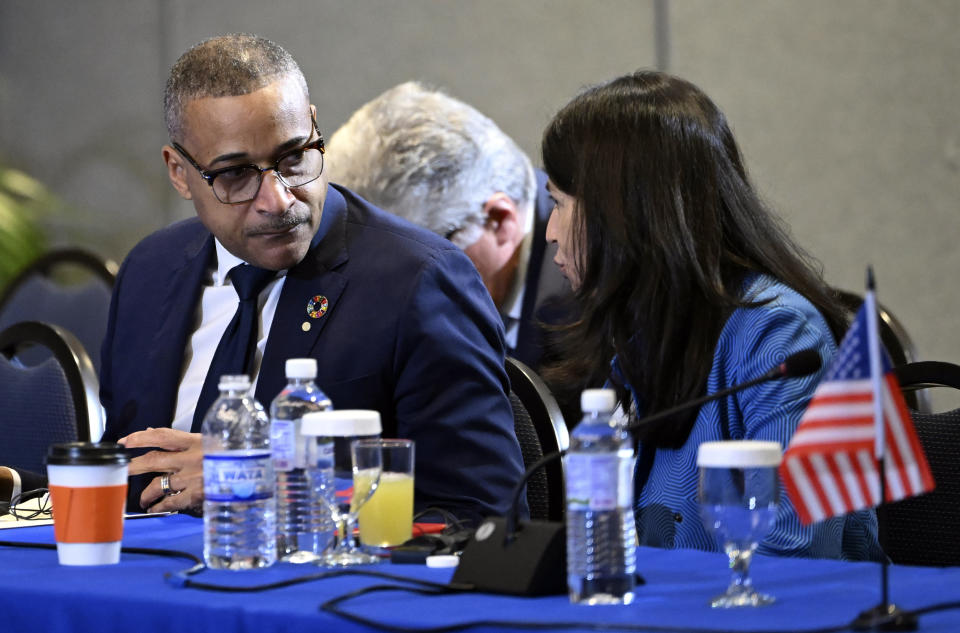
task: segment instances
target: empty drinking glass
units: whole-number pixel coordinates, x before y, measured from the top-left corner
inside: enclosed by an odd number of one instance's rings
[[[778,442],[762,441],[726,441],[722,442],[707,442],[700,445],[698,453],[699,479],[699,498],[702,517],[707,530],[713,532],[719,545],[728,555],[732,578],[726,592],[710,601],[712,607],[760,606],[772,603],[775,598],[755,591],[749,576],[749,567],[755,550],[772,526],[776,517],[779,489],[777,478],[777,468],[781,460],[781,447]]]
[[[331,510],[338,527],[338,537],[334,549],[326,554],[320,561],[321,565],[344,566],[381,562],[379,558],[364,551],[355,544],[354,531],[358,511],[378,487],[382,466],[381,453],[379,443],[374,443],[371,448],[356,449],[357,440],[380,438],[381,428],[379,412],[370,410],[332,410],[304,414],[301,432],[306,436],[313,436],[317,444],[333,439],[333,495],[321,494],[323,499],[334,499]],[[332,485],[330,481],[315,484],[326,488]]]

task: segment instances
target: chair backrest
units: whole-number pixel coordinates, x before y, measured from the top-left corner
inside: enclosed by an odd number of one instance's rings
[[[882,506],[878,509],[881,546],[895,563],[919,565],[960,565],[960,503],[960,408],[949,412],[930,413],[911,410],[911,416],[919,439],[931,469],[936,486],[933,492]],[[960,389],[960,365],[934,361],[925,361],[895,367],[894,371],[904,390],[937,386]]]
[[[526,408],[515,392],[511,389],[509,396],[514,418],[514,429],[520,446],[525,470],[529,468],[543,457],[543,452],[531,418]],[[545,469],[541,468],[528,479],[526,486],[526,497],[531,518],[538,520],[548,520],[550,507],[549,500],[549,487]]]
[[[81,249],[62,249],[49,252],[33,262],[13,279],[0,296],[0,329],[25,321],[38,321],[59,325],[74,334],[92,359],[95,368],[99,369],[100,346],[106,330],[110,300],[117,269],[116,264]],[[48,357],[36,349],[22,360],[34,364]]]
[[[104,418],[98,399],[99,386],[90,360],[76,338],[65,330],[53,325],[35,322],[21,322],[0,332],[0,420],[0,464],[43,473],[47,449],[51,443],[70,441],[98,441],[103,432]],[[18,359],[23,350],[39,345],[49,350],[50,358],[37,365],[26,366]]]
[[[518,360],[507,357],[506,368],[511,384],[511,402],[514,406],[515,428],[524,456],[525,467],[529,467],[545,455],[565,450],[569,447],[569,435],[559,406],[544,382],[534,371]],[[531,513],[531,518],[562,522],[565,514],[565,501],[563,465],[561,460],[555,460],[542,468],[542,475],[538,472],[528,481],[527,498]]]
[[[910,364],[919,361],[918,356],[913,342],[902,322],[884,305],[877,302],[879,332],[882,344],[886,350],[894,367]],[[836,297],[852,316],[859,310],[864,300],[863,296],[853,292],[841,289],[835,288]],[[932,412],[932,407],[928,394],[924,391],[918,390],[904,394],[907,404],[911,409],[923,412]]]

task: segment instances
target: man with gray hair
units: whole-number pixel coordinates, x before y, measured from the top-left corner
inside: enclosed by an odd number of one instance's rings
[[[536,319],[539,307],[566,294],[564,281],[555,266],[542,264],[549,257],[544,232],[552,206],[545,190],[545,176],[535,172],[527,155],[490,119],[467,104],[416,82],[407,82],[391,88],[360,108],[332,137],[328,145],[332,178],[379,206],[443,236],[465,251],[477,268],[504,322],[508,353],[536,369],[542,353],[542,333]]]

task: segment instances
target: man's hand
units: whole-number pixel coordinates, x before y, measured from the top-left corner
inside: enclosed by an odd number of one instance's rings
[[[140,505],[149,512],[177,511],[187,509],[199,510],[203,502],[202,437],[199,433],[190,433],[169,428],[149,428],[144,431],[135,432],[117,441],[128,448],[154,447],[162,450],[151,451],[129,461],[129,475],[154,472],[169,473],[170,488],[180,493],[163,496],[159,477],[154,478],[141,494]]]

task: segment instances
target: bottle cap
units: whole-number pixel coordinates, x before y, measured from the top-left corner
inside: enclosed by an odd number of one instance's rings
[[[700,444],[698,451],[697,465],[701,467],[740,468],[754,468],[778,466],[781,462],[782,450],[779,442],[771,441],[745,440],[706,442]]]
[[[589,412],[612,412],[616,406],[616,395],[613,389],[585,389],[581,395],[581,410],[586,413]]]
[[[378,435],[382,432],[380,416],[379,412],[374,410],[351,410],[345,409],[314,412],[304,414],[302,418],[301,429],[302,434],[313,436],[338,437],[367,436]]]
[[[285,366],[285,371],[287,379],[314,379],[317,375],[317,363],[316,359],[310,358],[291,358],[286,361]]]
[[[426,566],[433,568],[450,568],[458,566],[459,561],[459,557],[455,555],[431,555],[426,558]]]
[[[227,390],[245,390],[250,388],[250,378],[246,375],[221,375],[218,387],[220,391]]]

